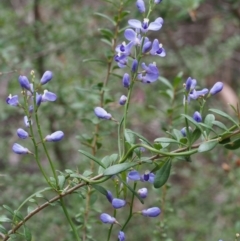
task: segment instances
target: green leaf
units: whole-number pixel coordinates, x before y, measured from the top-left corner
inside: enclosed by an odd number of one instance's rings
[[[58,179],[58,184],[60,189],[62,190],[64,188],[65,182],[66,181],[65,176],[61,175],[61,177],[59,174]]]
[[[173,87],[169,81],[165,78],[161,76],[158,78],[158,79],[164,84],[172,90],[173,90]]]
[[[224,131],[228,131],[228,128],[221,122],[217,121],[213,121],[213,125],[214,125],[220,128],[221,129],[226,130]]]
[[[91,186],[105,196],[107,195],[107,190],[103,187],[99,185],[95,184],[92,184]]]
[[[107,176],[110,175],[114,175],[126,170],[137,165],[140,165],[137,163],[120,163],[122,164],[117,164],[106,169],[105,170],[103,174]]]
[[[183,79],[182,81],[183,72],[182,72],[178,73],[178,74],[173,80],[173,87],[176,88],[178,87],[181,82],[182,84]]]
[[[165,143],[173,143],[182,144],[178,141],[170,138],[162,137],[161,137],[156,139],[155,138],[154,142]]]
[[[213,112],[223,117],[224,117],[232,122],[236,125],[238,126],[238,123],[230,116],[224,112],[220,110],[216,109],[210,109],[209,111]]]
[[[5,226],[0,225],[0,233],[7,234],[7,230],[3,227]]]
[[[32,235],[29,228],[25,226],[24,227],[24,235],[26,239],[26,241],[31,241],[32,239]]]
[[[146,138],[139,134],[129,129],[127,129],[125,130],[129,133],[131,133],[135,135],[146,142],[148,145],[152,147],[152,145]]]
[[[198,148],[198,152],[206,152],[211,150],[218,144],[218,140],[211,140],[206,142],[205,142],[201,144]]]
[[[104,14],[96,12],[96,13],[93,14],[96,15],[106,19],[112,23],[114,27],[116,24],[116,22],[114,21],[108,16]]]
[[[198,128],[194,128],[196,129],[191,133],[191,144],[192,144],[197,140],[198,140],[201,135],[201,130],[198,129]]]
[[[18,221],[18,222],[23,220],[25,218],[23,216],[19,211],[15,210],[14,213],[14,221]]]
[[[183,137],[181,131],[177,130],[178,129],[173,129],[173,133],[176,139],[176,140],[181,141],[179,140]]]
[[[95,162],[100,166],[101,166],[105,169],[106,168],[103,163],[102,164],[100,160],[99,160],[94,156],[87,152],[82,150],[78,150],[79,152],[89,158]]]
[[[127,129],[126,129],[124,134],[125,138],[126,141],[131,144],[134,144],[135,142],[134,134],[132,132]]]
[[[231,150],[235,150],[239,148],[240,148],[240,139],[236,139],[238,140],[235,140],[229,143],[224,145],[225,148]]]
[[[5,216],[0,216],[0,223],[4,223],[7,222],[11,223],[13,221]]]
[[[3,208],[9,212],[10,214],[14,215],[14,210],[12,210],[9,206],[5,205],[3,205]]]
[[[98,170],[98,174],[103,173],[106,168],[113,165],[114,161],[115,163],[118,157],[118,154],[113,154],[110,156],[106,156],[100,161],[104,164],[105,168],[103,168],[100,166]]]
[[[106,62],[101,59],[91,58],[87,58],[89,59],[84,59],[83,61],[84,63],[91,62],[98,62],[104,64],[108,64]]]
[[[170,175],[171,167],[171,160],[167,160],[164,164],[156,173],[154,180],[154,186],[155,188],[159,188],[163,186],[167,181]]]
[[[210,129],[211,127],[212,129],[213,123],[214,120],[215,122],[215,116],[213,114],[209,114],[205,117],[204,121],[204,125],[205,124],[210,127],[209,129],[206,130],[207,135],[209,135],[210,131]]]

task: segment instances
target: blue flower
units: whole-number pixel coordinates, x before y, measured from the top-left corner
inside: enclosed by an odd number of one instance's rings
[[[141,43],[141,34],[140,36],[139,31],[135,31],[131,29],[126,29],[124,33],[125,38],[130,41],[132,41],[130,42],[134,45],[140,45]]]
[[[36,105],[39,106],[40,106],[40,105],[42,101],[42,95],[37,93],[36,94]]]
[[[149,42],[149,40],[146,36],[144,39],[143,49],[142,47],[142,53],[148,53],[151,49],[152,44],[150,40]]]
[[[132,72],[136,72],[138,67],[138,62],[135,58],[132,63],[132,67],[131,70]]]
[[[6,103],[9,105],[14,106],[18,106],[19,105],[18,96],[19,95],[15,95],[13,96],[10,94],[6,99]]]
[[[56,100],[57,98],[56,94],[48,91],[49,90],[44,90],[44,93],[43,93],[41,102],[44,102],[51,101],[51,102]]]
[[[43,85],[47,83],[52,79],[53,75],[51,71],[46,71],[43,75],[40,81],[41,85]]]
[[[143,181],[147,181],[151,183],[155,182],[154,181],[155,175],[156,174],[147,172],[145,173],[141,176],[141,180]]]
[[[110,192],[112,191],[107,191],[106,197],[110,203],[112,203],[113,197],[112,193]]]
[[[166,53],[163,47],[162,48],[162,44],[159,43],[158,39],[155,39],[153,42],[151,51],[150,52],[151,55],[156,55],[161,57],[165,57],[166,55]]]
[[[115,218],[110,216],[110,215],[106,213],[102,213],[100,216],[100,220],[104,223],[115,224],[113,223],[118,223]]]
[[[196,122],[200,123],[198,122],[202,122],[202,118],[201,114],[197,111],[195,112],[194,113],[193,118]]]
[[[156,207],[151,207],[153,208],[146,209],[141,211],[141,212],[143,216],[152,217],[157,217],[161,212],[160,208]]]
[[[187,77],[189,78],[187,79],[185,84],[185,88],[188,92],[194,89],[195,89],[197,83],[196,79],[192,79],[191,77]]]
[[[56,142],[62,140],[64,136],[64,133],[61,131],[57,131],[49,135],[47,135],[44,139],[45,141],[50,142]]]
[[[140,13],[144,13],[145,11],[145,4],[143,0],[137,0],[136,3],[136,5]]]
[[[26,76],[21,76],[20,74],[19,78],[19,82],[21,87],[27,90],[31,91],[31,87],[28,79]]]
[[[115,198],[112,200],[112,206],[116,209],[118,209],[124,207],[126,205],[126,201],[121,199]]]
[[[127,178],[128,176],[128,179],[135,181],[140,181],[144,182],[147,181],[151,183],[155,182],[154,181],[155,175],[154,173],[146,172],[145,174],[141,175],[140,175],[138,171],[134,170],[133,170],[129,172]]]
[[[128,175],[128,179],[135,181],[137,181],[141,180],[141,177],[138,171],[134,170],[133,170],[129,172]]]
[[[127,101],[127,97],[124,95],[122,95],[119,100],[119,104],[121,105],[125,105],[126,101]]]
[[[122,83],[125,88],[129,88],[130,84],[130,77],[128,73],[125,73],[123,76]]]
[[[137,191],[137,192],[141,198],[146,198],[148,194],[148,192],[147,188],[142,188]]]
[[[144,70],[142,73],[138,74],[138,79],[142,81],[144,83],[150,83],[155,82],[158,78],[159,77],[159,73],[158,68],[157,68],[155,63],[150,63],[148,67],[145,63],[142,63],[142,67]]]
[[[119,231],[118,238],[119,241],[125,241],[125,235],[123,231]]]
[[[14,143],[12,147],[13,152],[17,154],[31,154],[31,152],[26,148],[20,145],[21,144]]]
[[[199,91],[197,91],[194,89],[195,90],[191,91],[189,95],[190,99],[194,99],[195,100],[201,97],[203,97],[208,93],[208,89],[206,88],[203,89]]]
[[[212,88],[211,88],[209,93],[212,95],[214,95],[220,92],[223,88],[223,83],[221,82],[216,82]]]
[[[96,107],[94,110],[96,116],[101,119],[106,119],[108,120],[112,118],[112,115],[111,114],[106,112],[103,108],[99,107]]]
[[[141,21],[134,19],[130,19],[128,22],[128,24],[132,27],[136,29],[140,29],[143,33],[145,33],[149,30],[156,31],[160,30],[163,24],[163,19],[160,17],[155,20],[155,21],[150,23],[149,25],[148,22],[149,24],[149,19],[145,18],[142,23]]]
[[[163,1],[161,0],[154,0],[154,3],[157,4],[161,3]]]
[[[24,123],[26,127],[30,127],[30,122],[32,126],[33,122],[30,118],[29,120],[27,116],[24,116]]]
[[[27,132],[24,130],[20,128],[18,129],[17,130],[17,134],[19,138],[24,139],[28,138],[29,135],[28,132]]]
[[[120,55],[119,54],[115,55],[114,59],[117,63],[120,68],[125,68],[127,65],[128,59],[128,55],[123,55],[125,54]]]

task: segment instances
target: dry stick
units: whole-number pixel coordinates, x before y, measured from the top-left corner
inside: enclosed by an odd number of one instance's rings
[[[60,194],[61,195],[56,196],[38,207],[30,213],[20,222],[14,228],[4,237],[3,241],[5,241],[9,239],[11,234],[15,233],[21,226],[33,216],[39,212],[40,211],[47,207],[52,203],[53,203],[58,200],[62,197],[63,197],[70,194],[74,191],[83,186],[88,185],[87,181],[86,183],[81,183],[73,187],[64,193]],[[104,174],[100,174],[90,179],[91,180],[97,180],[104,176],[102,175]]]

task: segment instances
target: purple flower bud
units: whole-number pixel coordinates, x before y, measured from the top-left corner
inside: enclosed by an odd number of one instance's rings
[[[29,113],[32,113],[33,111],[33,106],[31,104],[29,107]]]
[[[220,92],[223,88],[223,83],[221,82],[216,82],[212,88],[211,87],[210,94],[213,95],[214,95]]]
[[[180,132],[181,132],[181,133],[185,138],[187,134],[187,132],[186,127],[183,127]],[[188,128],[190,132],[192,132],[192,128],[190,127]]]
[[[110,215],[106,213],[102,213],[100,216],[100,220],[104,223],[107,223],[112,224],[117,223],[116,219],[115,218],[110,216]]]
[[[185,85],[185,89],[188,91],[195,89],[197,82],[196,80],[191,78],[192,77],[188,77],[188,79],[186,81]]]
[[[24,130],[20,128],[17,130],[17,134],[19,138],[24,139],[28,138],[29,135],[27,134],[29,133]]]
[[[96,107],[94,110],[96,116],[101,119],[108,119],[108,120],[112,118],[111,114],[106,112],[103,108],[100,107]]]
[[[39,106],[40,106],[40,105],[42,101],[42,95],[37,93],[36,94],[36,105]]]
[[[154,173],[150,173],[149,175],[149,179],[148,182],[153,183],[154,182],[155,174]]]
[[[21,76],[20,74],[19,78],[19,82],[21,87],[27,90],[31,91],[31,87],[28,79],[26,76]]]
[[[124,207],[126,205],[126,201],[121,199],[115,198],[112,200],[112,206],[116,209],[118,209]]]
[[[157,4],[161,3],[163,1],[161,0],[154,0],[154,3]]]
[[[112,203],[113,197],[112,193],[110,192],[112,191],[107,191],[107,195],[106,196],[109,202]]]
[[[6,103],[9,105],[14,106],[18,106],[19,102],[18,101],[18,95],[16,95],[12,96],[11,93],[6,99]]]
[[[43,85],[47,83],[52,79],[53,75],[51,71],[46,71],[43,75],[40,81],[41,85]]]
[[[123,76],[122,83],[125,88],[129,88],[130,84],[130,77],[128,73],[125,73]]]
[[[145,4],[143,0],[137,0],[136,3],[136,5],[140,13],[144,13],[145,11]]]
[[[119,100],[119,104],[121,105],[125,105],[126,101],[127,101],[127,97],[124,95],[122,95]]]
[[[135,181],[139,181],[141,178],[139,172],[138,172],[135,170],[131,171],[128,173],[128,178],[131,180]]]
[[[135,58],[132,63],[132,67],[131,70],[132,72],[136,72],[138,67],[138,62]],[[125,87],[125,86],[124,85],[124,87]]]
[[[118,238],[119,241],[125,241],[125,235],[123,231],[119,231]]]
[[[30,154],[31,152],[26,148],[16,143],[14,143],[12,149],[14,153],[19,154]]]
[[[197,111],[196,111],[193,116],[193,119],[197,122],[202,122],[202,118],[200,113]]]
[[[146,53],[150,51],[151,49],[151,45],[152,45],[151,41],[146,41],[146,44],[145,42],[142,49],[142,53]]]
[[[26,116],[24,116],[24,123],[26,127],[30,127],[30,123],[33,124],[33,121],[28,119],[28,117]]]
[[[48,91],[49,90],[44,90],[44,94],[42,96],[42,102],[51,101],[55,101],[57,98],[56,94]]]
[[[141,212],[143,216],[152,217],[157,217],[161,212],[160,208],[156,207],[151,207],[153,208],[146,209],[141,211]]]
[[[147,188],[142,188],[137,191],[137,192],[141,198],[146,198],[148,194],[148,192]]]
[[[56,142],[62,140],[64,136],[64,133],[61,131],[57,131],[53,133],[49,135],[48,134],[45,138],[44,137],[45,141],[50,142]]]

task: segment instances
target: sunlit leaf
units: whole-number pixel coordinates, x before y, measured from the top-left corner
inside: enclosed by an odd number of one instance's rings
[[[218,140],[210,140],[212,141],[203,142],[198,148],[198,152],[206,152],[211,150],[218,144]]]

